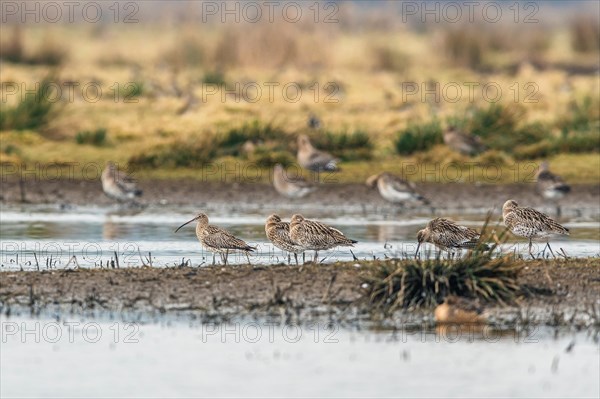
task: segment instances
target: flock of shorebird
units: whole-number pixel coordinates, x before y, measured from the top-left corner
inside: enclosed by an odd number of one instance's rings
[[[303,254],[307,251],[314,251],[314,262],[318,262],[318,252],[332,249],[341,246],[352,246],[358,242],[348,238],[339,230],[318,221],[308,220],[298,213],[292,216],[289,223],[282,221],[280,216],[273,214],[267,218],[265,225],[266,236],[276,247],[294,256],[298,265],[298,254]],[[529,253],[533,258],[532,239],[546,239],[546,246],[555,257],[548,240],[552,235],[568,235],[569,231],[547,215],[529,207],[519,207],[515,201],[509,200],[504,203],[502,211],[505,225],[514,235],[529,238]],[[486,243],[480,243],[480,233],[472,228],[460,225],[448,219],[439,217],[430,221],[417,235],[417,257],[421,244],[430,243],[442,250],[452,253],[463,248],[470,249],[477,247],[487,248]],[[224,229],[210,224],[207,214],[202,213],[180,226],[176,231],[196,220],[196,235],[202,246],[214,254],[219,253],[225,265],[230,252],[241,252],[247,256],[256,249]],[[368,187],[377,188],[383,199],[393,203],[402,203],[416,201],[428,205],[429,201],[419,192],[413,183],[387,172],[382,172],[367,178]],[[130,179],[119,171],[114,163],[109,161],[101,177],[103,189],[107,196],[120,202],[133,202],[142,193]],[[300,166],[311,171],[332,171],[337,169],[337,159],[329,153],[316,149],[305,134],[298,137],[298,150],[297,159]],[[273,184],[276,191],[289,198],[302,198],[317,189],[301,177],[288,177],[283,166],[278,164],[274,167]],[[537,174],[537,190],[545,199],[558,200],[570,191],[570,187],[558,176],[549,171],[547,163],[543,163]],[[476,139],[452,128],[443,134],[446,144],[457,151],[467,154],[475,154],[485,147]]]

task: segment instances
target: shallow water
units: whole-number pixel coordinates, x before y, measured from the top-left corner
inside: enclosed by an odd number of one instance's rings
[[[504,332],[501,336],[489,331],[456,331],[443,333],[427,330],[417,332],[329,329],[324,325],[284,326],[254,322],[225,325],[205,325],[189,322],[135,324],[111,321],[62,320],[1,317],[2,331],[2,355],[0,359],[0,397],[11,397],[295,397],[599,397],[599,344],[586,333],[561,332],[556,339],[552,330],[536,329],[526,333]]]
[[[193,265],[212,265],[212,254],[203,251],[195,237],[193,223],[174,234],[174,230],[194,215],[194,209],[167,207],[148,208],[141,211],[121,211],[116,208],[84,207],[61,210],[53,206],[3,207],[0,213],[1,270],[64,267],[74,255],[80,267],[99,267],[118,254],[120,267],[140,266],[142,257],[147,264],[150,252],[153,266],[167,266],[189,262]],[[392,215],[334,212],[329,209],[325,212],[312,211],[305,217],[316,218],[339,228],[348,236],[360,242],[351,250],[358,259],[413,256],[416,249],[416,234],[430,219],[431,215],[405,213]],[[264,234],[265,211],[216,211],[210,212],[210,222],[226,228],[252,245],[257,245],[257,252],[249,259],[256,264],[287,262],[287,255],[269,243]],[[554,250],[561,248],[571,257],[600,256],[600,221],[588,218],[573,218],[560,221],[571,230],[571,236],[552,238]],[[353,260],[349,247],[320,253],[320,261]],[[501,250],[528,255],[527,241],[512,238]],[[446,215],[475,228],[482,226],[485,215]],[[245,256],[230,254],[229,263],[247,262]],[[427,244],[421,256],[435,256],[435,250]],[[535,252],[541,251],[545,243],[536,243]],[[282,211],[280,215],[289,217],[289,211]],[[311,251],[306,257],[313,257]]]

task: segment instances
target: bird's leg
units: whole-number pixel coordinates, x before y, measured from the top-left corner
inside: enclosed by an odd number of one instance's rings
[[[318,258],[318,250],[315,250],[315,254],[314,256],[313,263],[315,263],[316,265]]]
[[[213,253],[213,260],[212,265],[214,266],[216,262],[215,257],[216,259],[216,255],[217,254]]]
[[[534,258],[535,260],[535,256],[532,253],[532,239],[530,236],[529,241],[529,253],[533,260]]]
[[[227,265],[229,250],[230,249],[226,249],[226,251],[224,255],[225,261],[225,265]]]
[[[247,259],[248,265],[252,265],[251,264],[249,257],[249,254],[250,253],[246,252],[245,253]]]
[[[547,240],[547,246],[551,253],[554,259],[555,258],[556,260],[556,257],[549,244],[549,240]]]
[[[289,252],[288,254],[288,265],[292,264],[291,263],[291,256]]]
[[[303,265],[304,264],[306,263],[305,256],[305,252],[302,252]]]
[[[299,265],[298,260],[297,253],[294,253],[295,261],[295,262],[297,266]]]

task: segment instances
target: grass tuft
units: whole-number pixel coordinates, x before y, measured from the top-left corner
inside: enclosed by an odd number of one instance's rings
[[[87,144],[95,146],[103,146],[106,142],[107,132],[105,128],[99,128],[93,131],[81,131],[77,133],[75,137],[76,143],[80,145]]]
[[[411,124],[406,128],[398,133],[395,142],[395,147],[397,152],[402,155],[409,155],[414,153],[428,150],[435,145],[443,142],[441,125],[436,119],[430,122],[422,124]]]

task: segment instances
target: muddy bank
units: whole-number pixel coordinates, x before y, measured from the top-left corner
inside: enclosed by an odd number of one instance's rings
[[[321,209],[329,207],[353,211],[397,211],[402,209],[384,201],[375,190],[370,189],[362,184],[321,184],[316,192],[301,200],[292,200],[279,196],[270,185],[262,184],[202,182],[191,180],[148,180],[139,182],[139,186],[144,192],[141,202],[147,205],[185,205],[205,209],[224,207],[242,209],[270,208],[275,209],[298,209],[314,207]],[[457,210],[466,212],[490,208],[494,206],[498,209],[506,199],[512,198],[523,204],[554,212],[555,207],[538,196],[532,184],[488,185],[464,184],[437,184],[425,183],[419,185],[419,189],[437,210]],[[0,198],[1,204],[18,204],[23,201],[34,204],[83,205],[110,205],[114,203],[103,194],[100,182],[87,180],[25,181],[21,190],[18,179],[1,182]],[[563,200],[562,207],[564,216],[577,216],[583,213],[597,215],[600,211],[600,185],[576,185],[569,196]],[[430,210],[419,205],[410,205],[406,206],[415,210]]]
[[[195,268],[186,267],[159,269],[148,268],[59,270],[35,272],[0,272],[0,311],[6,315],[23,313],[78,314],[119,314],[123,313],[155,316],[170,315],[186,315],[202,321],[224,321],[248,318],[255,319],[274,318],[280,321],[300,323],[316,320],[332,321],[340,324],[355,325],[382,319],[362,298],[365,292],[364,279],[370,272],[368,262],[313,265],[294,267],[281,265],[268,267],[250,266],[209,267]],[[597,326],[600,318],[600,258],[587,260],[527,261],[519,279],[527,294],[520,295],[515,303],[508,306],[488,304],[485,311],[494,323],[509,325],[525,319],[535,324]],[[432,322],[432,309],[423,309],[414,311],[398,311],[385,323],[400,327],[407,322]],[[546,269],[553,282],[545,278]]]

